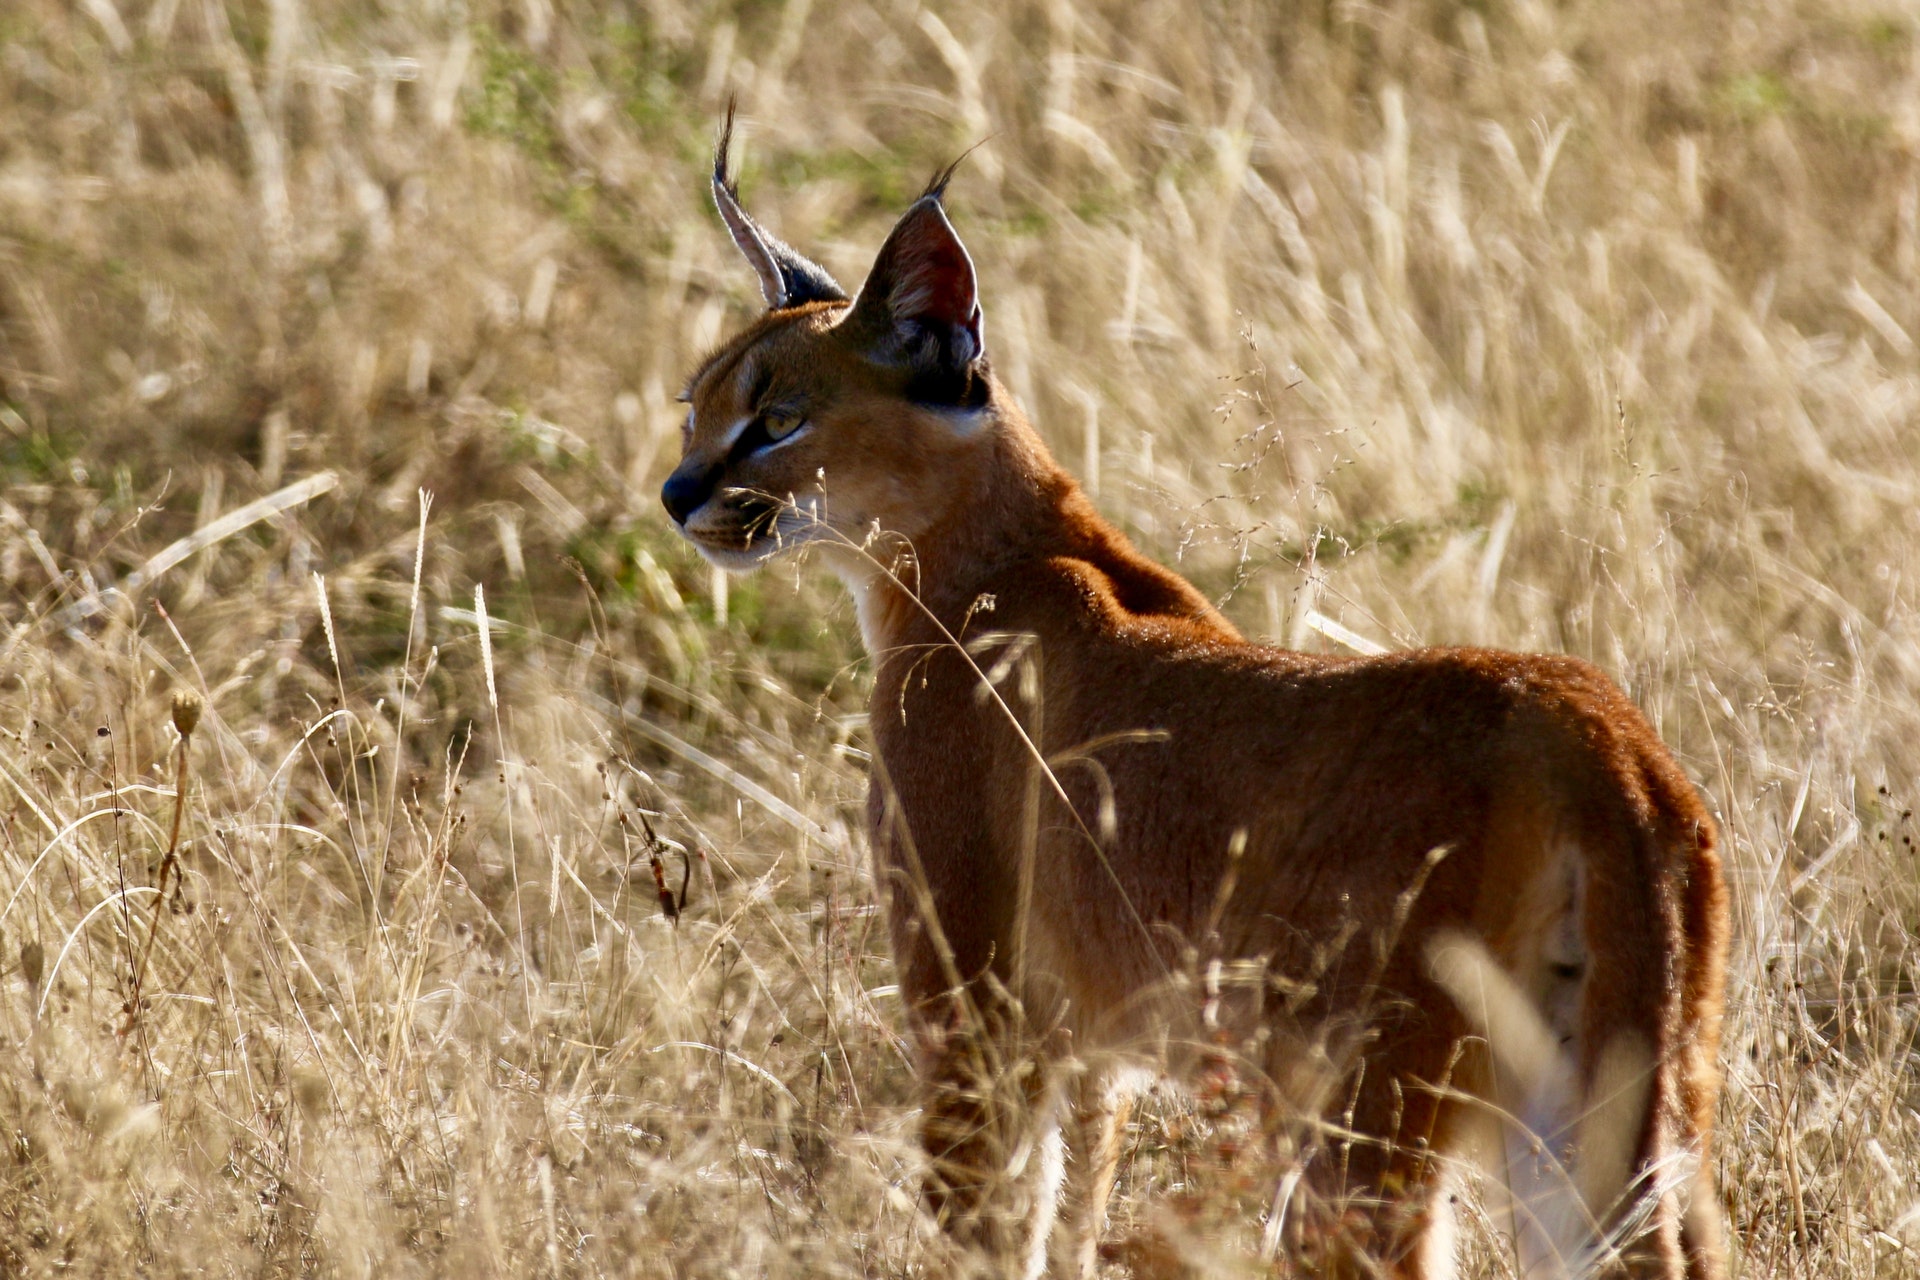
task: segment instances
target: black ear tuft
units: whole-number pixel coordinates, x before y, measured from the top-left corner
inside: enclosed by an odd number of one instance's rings
[[[947,166],[932,177],[922,194],[922,199],[931,198],[937,201],[943,200],[946,190],[961,164],[995,135],[989,135],[972,145]]]
[[[735,113],[735,101],[730,98],[723,128],[717,142],[711,182],[714,201],[735,243],[759,277],[763,293],[770,309],[781,309],[818,301],[847,301],[847,295],[824,269],[761,228],[739,204],[736,183],[728,177],[728,160]]]
[[[972,260],[945,215],[940,196],[952,171],[949,167],[899,221],[884,244],[857,299],[849,323],[865,330],[872,358],[911,368],[915,399],[972,406],[984,387],[983,321]]]

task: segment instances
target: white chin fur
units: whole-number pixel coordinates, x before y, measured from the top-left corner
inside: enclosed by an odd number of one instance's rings
[[[745,573],[754,570],[778,555],[785,549],[771,541],[760,543],[746,549],[716,547],[690,539],[701,556],[711,564],[730,572]]]
[[[774,524],[773,528],[759,535],[745,548],[713,544],[706,541],[698,528],[682,529],[683,533],[709,563],[732,572],[747,572],[783,555],[821,539],[825,534],[825,528],[806,517],[784,514]]]

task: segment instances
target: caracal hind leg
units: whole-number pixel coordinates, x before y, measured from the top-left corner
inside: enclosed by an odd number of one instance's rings
[[[1687,1280],[1723,1280],[1727,1273],[1722,1215],[1710,1144],[1703,1139],[1707,1136],[1696,1132],[1690,1136],[1691,1145],[1700,1164],[1693,1177],[1688,1201],[1681,1222],[1681,1240],[1685,1261]]]
[[[1059,1222],[1052,1235],[1050,1275],[1065,1280],[1085,1280],[1096,1273],[1100,1239],[1104,1229],[1107,1207],[1125,1144],[1125,1129],[1134,1099],[1109,1072],[1087,1069],[1066,1084],[1060,1112],[1067,1146],[1065,1176],[1060,1193]]]
[[[1691,1030],[1681,1058],[1680,1098],[1686,1139],[1696,1165],[1681,1226],[1682,1242],[1688,1280],[1723,1280],[1727,1273],[1724,1237],[1724,1210],[1719,1198],[1712,1139],[1720,1087],[1720,1040],[1725,994],[1728,918],[1727,891],[1711,827],[1697,825],[1688,833],[1692,849],[1684,909],[1688,955],[1684,998]]]
[[[1347,1104],[1330,1117],[1335,1129],[1307,1166],[1307,1198],[1294,1245],[1326,1275],[1352,1278],[1390,1276],[1406,1280],[1448,1280],[1453,1274],[1450,1230],[1435,1232],[1436,1214],[1445,1217],[1446,1159],[1459,1129],[1458,1104],[1446,1096],[1459,1085],[1451,1078],[1460,1061],[1451,1044],[1433,1029],[1388,1031],[1343,1093]]]

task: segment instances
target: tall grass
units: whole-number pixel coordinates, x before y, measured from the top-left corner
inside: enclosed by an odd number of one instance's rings
[[[676,450],[675,381],[758,297],[703,200],[704,153],[726,94],[741,94],[748,206],[853,286],[893,217],[938,164],[990,133],[953,188],[954,218],[980,266],[994,363],[1112,516],[1217,597],[1247,630],[1306,647],[1470,642],[1569,651],[1597,660],[1647,709],[1726,825],[1737,916],[1721,1178],[1741,1275],[1842,1276],[1920,1273],[1917,956],[1920,410],[1920,32],[1904,10],[1833,0],[1795,6],[1097,3],[587,4],[334,0],[14,0],[0,18],[0,1273],[905,1274],[944,1265],[917,1202],[910,1073],[865,863],[863,675],[848,607],[803,567],[717,585],[667,533],[651,494]],[[1256,1270],[1270,1174],[1234,1140],[1231,1098],[1158,1098],[1133,1124],[1110,1236],[1139,1267]],[[169,713],[177,692],[203,701],[189,741]],[[178,808],[178,879],[160,881]]]

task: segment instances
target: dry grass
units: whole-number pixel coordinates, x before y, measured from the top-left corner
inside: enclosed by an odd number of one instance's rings
[[[917,1205],[908,1073],[863,857],[862,673],[847,605],[791,568],[718,587],[668,535],[651,494],[676,447],[672,386],[700,348],[758,304],[702,195],[703,149],[728,90],[742,94],[749,207],[850,283],[925,173],[991,131],[955,186],[956,220],[980,262],[996,364],[1111,515],[1218,595],[1247,629],[1311,647],[1342,627],[1374,643],[1487,642],[1591,656],[1644,705],[1723,816],[1733,857],[1737,934],[1720,1164],[1741,1275],[1920,1274],[1916,790],[1920,790],[1920,357],[1920,31],[1905,12],[1834,0],[1746,12],[1680,4],[1254,4],[738,4],[256,0],[12,0],[0,23],[0,1273],[901,1274],[940,1266]],[[1231,1099],[1159,1100],[1133,1127],[1115,1227],[1215,1268],[1250,1267],[1270,1186],[1233,1140]],[[207,545],[129,593],[109,590],[182,536],[327,468],[339,486]],[[176,888],[156,896],[183,758],[170,698],[198,693]],[[653,858],[670,892],[691,876],[679,924],[662,913]]]

